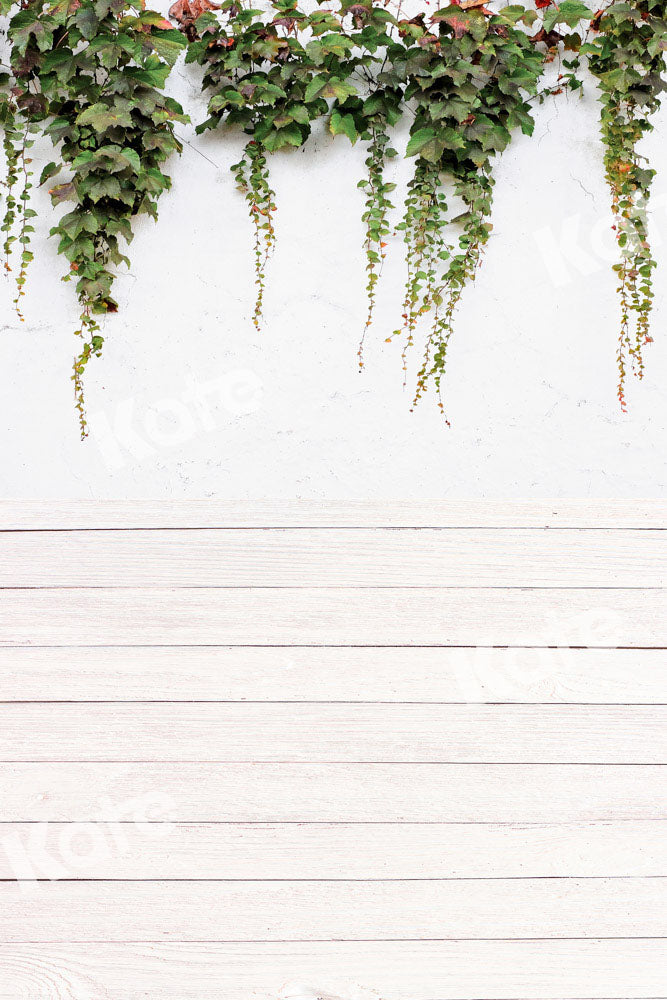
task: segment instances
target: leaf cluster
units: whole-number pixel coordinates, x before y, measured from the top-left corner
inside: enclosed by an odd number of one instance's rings
[[[7,271],[13,250],[19,249],[15,305],[18,312],[32,255],[31,147],[38,133],[51,137],[56,153],[40,176],[63,213],[52,227],[82,308],[78,333],[85,341],[73,369],[76,403],[85,435],[82,378],[88,359],[102,349],[101,315],[117,311],[112,286],[140,213],[156,217],[159,197],[170,186],[165,161],[182,148],[174,127],[188,120],[180,106],[165,94],[166,81],[179,54],[200,67],[208,111],[196,131],[239,129],[247,136],[244,152],[232,169],[253,223],[256,294],[253,321],[258,328],[263,314],[266,266],[276,241],[276,200],[270,177],[270,155],[301,148],[321,121],[331,134],[366,144],[365,175],[361,180],[368,307],[364,331],[371,325],[383,260],[394,228],[403,233],[407,270],[401,322],[389,339],[402,337],[404,370],[422,318],[430,320],[417,379],[415,403],[432,383],[442,409],[441,384],[457,308],[465,287],[474,280],[490,237],[495,162],[516,135],[533,133],[532,102],[564,90],[582,91],[581,67],[587,62],[599,85],[604,161],[619,248],[618,279],[622,318],[618,346],[619,398],[624,409],[627,367],[641,377],[653,297],[652,276],[655,264],[647,236],[647,205],[654,172],[641,155],[641,140],[649,133],[665,82],[664,52],[667,48],[667,0],[611,0],[597,12],[580,0],[535,0],[534,9],[516,3],[491,9],[492,0],[455,0],[431,14],[403,17],[400,5],[372,0],[335,0],[307,12],[294,0],[268,0],[259,8],[250,0],[176,0],[169,13],[174,25],[138,0],[0,0],[0,10],[10,16],[10,71],[0,75],[0,121],[6,165],[4,218],[0,228]],[[396,155],[392,131],[404,114],[412,119],[406,154],[414,164],[400,222],[392,223],[394,184],[386,179],[387,162]],[[545,64],[563,59],[556,85],[538,91]]]
[[[69,209],[50,231],[58,240],[58,251],[70,262],[66,280],[74,279],[81,308],[81,324],[78,332],[86,341],[73,369],[82,434],[86,429],[80,385],[82,372],[91,354],[100,354],[103,340],[97,316],[118,309],[111,292],[117,265],[129,263],[123,247],[132,240],[132,220],[144,212],[156,218],[158,197],[171,184],[162,167],[169,154],[180,149],[173,124],[187,120],[180,106],[162,92],[170,69],[186,43],[184,36],[159,14],[123,0],[59,0],[55,3],[29,0],[12,18],[8,32],[12,43],[11,67],[15,83],[13,91],[18,112],[31,127],[38,126],[52,141],[59,155],[42,172],[40,184],[65,173],[66,177],[49,189],[55,206],[66,202]]]
[[[620,260],[613,268],[617,276],[621,315],[617,354],[619,376],[618,396],[622,409],[626,410],[625,385],[628,368],[641,379],[644,371],[643,347],[652,341],[649,324],[654,295],[652,277],[656,264],[648,238],[647,209],[654,172],[640,152],[640,142],[653,128],[652,118],[658,110],[660,97],[665,88],[664,53],[667,48],[667,2],[663,0],[639,0],[633,3],[615,2],[594,20],[595,37],[584,49],[600,89],[602,138],[605,146],[604,161],[607,181],[610,189]]]

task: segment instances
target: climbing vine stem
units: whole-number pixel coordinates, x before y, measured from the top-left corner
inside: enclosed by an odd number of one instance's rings
[[[257,289],[252,320],[256,329],[260,328],[263,309],[266,264],[272,252],[275,240],[275,230],[273,220],[275,209],[275,195],[269,183],[269,175],[265,148],[255,140],[251,140],[245,147],[242,159],[231,167],[239,188],[245,196],[254,230],[254,242],[253,247],[255,270],[255,282]]]
[[[617,277],[621,313],[617,352],[618,372],[618,396],[622,410],[626,410],[626,379],[629,369],[640,379],[644,373],[643,348],[652,341],[649,325],[654,295],[652,277],[656,264],[649,240],[647,211],[654,172],[640,151],[641,140],[653,129],[652,118],[659,106],[659,96],[664,87],[664,52],[667,47],[667,3],[663,0],[639,0],[633,3],[612,3],[594,19],[593,25],[597,33],[595,40],[586,45],[591,70],[597,78],[601,95],[601,132],[604,145],[604,162],[620,259],[613,267]]]
[[[363,347],[366,333],[372,324],[376,302],[376,287],[380,277],[382,265],[386,256],[386,249],[391,231],[389,213],[394,207],[388,196],[397,186],[392,182],[387,182],[383,176],[387,155],[396,155],[390,144],[389,136],[377,126],[373,125],[370,130],[370,140],[368,146],[368,155],[365,162],[368,171],[367,178],[361,180],[358,185],[366,194],[362,221],[365,227],[364,248],[367,278],[366,286],[367,302],[366,319],[358,351],[359,367],[363,368]]]
[[[31,150],[34,144],[35,125],[26,120],[16,103],[15,96],[9,89],[9,74],[3,74],[0,80],[0,117],[3,127],[3,148],[6,168],[4,213],[0,230],[4,235],[2,243],[5,273],[14,275],[14,291],[13,305],[20,322],[25,321],[21,306],[21,300],[25,294],[28,268],[34,256],[30,248],[31,236],[35,231],[31,220],[38,214],[29,205],[33,177]],[[18,249],[18,262],[14,261],[14,251]]]

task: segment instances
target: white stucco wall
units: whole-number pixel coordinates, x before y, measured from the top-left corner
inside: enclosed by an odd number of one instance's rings
[[[180,130],[188,143],[180,160],[172,160],[173,190],[162,198],[158,225],[142,220],[130,250],[133,268],[116,282],[120,313],[106,321],[104,357],[89,366],[86,383],[91,438],[79,442],[70,376],[77,313],[72,286],[60,282],[64,267],[47,235],[52,210],[44,190],[35,195],[40,214],[23,326],[12,315],[10,283],[1,281],[2,306],[0,426],[0,495],[7,497],[495,497],[652,497],[664,495],[667,482],[667,332],[667,250],[659,245],[653,346],[646,350],[646,379],[628,387],[629,415],[621,415],[616,399],[615,347],[618,312],[609,260],[614,257],[593,87],[582,101],[564,95],[538,109],[535,137],[518,137],[499,163],[493,236],[476,285],[465,294],[451,348],[446,389],[450,430],[428,397],[410,414],[411,388],[403,390],[399,343],[383,343],[399,313],[404,268],[400,236],[393,239],[379,292],[376,325],[368,336],[364,374],[357,372],[356,352],[365,312],[360,190],[365,150],[320,132],[303,151],[274,155],[271,165],[278,206],[276,253],[269,266],[265,329],[256,334],[250,320],[254,296],[249,220],[228,168],[238,157],[242,138]],[[656,241],[667,236],[667,113],[662,114],[647,149],[657,170],[653,219]],[[196,68],[178,65],[171,88],[196,121],[203,113]],[[411,164],[395,163],[397,209]],[[45,146],[35,167],[52,156]]]

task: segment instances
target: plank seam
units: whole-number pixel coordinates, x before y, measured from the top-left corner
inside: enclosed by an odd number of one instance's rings
[[[79,585],[21,586],[12,587],[0,585],[1,590],[10,592],[37,591],[62,591],[75,592],[91,590],[120,591],[146,590],[159,592],[204,591],[230,590],[247,592],[284,590],[299,591],[378,590],[382,591],[389,590],[401,592],[415,590],[457,592],[463,590],[488,591],[486,590],[538,592],[547,591],[589,591],[594,593],[600,591],[631,591],[662,592],[667,590],[667,586],[630,586],[626,585],[592,586],[583,585],[565,586],[523,585],[485,585],[481,584],[467,585],[372,585],[350,584],[296,585],[292,584],[280,585],[218,585],[214,584],[200,585],[133,585],[128,586],[100,584],[89,586]]]
[[[632,525],[586,526],[571,524],[547,525],[499,525],[477,524],[444,525],[438,524],[411,524],[395,525],[383,524],[353,525],[343,524],[321,525],[309,525],[301,523],[280,525],[199,525],[177,526],[171,524],[143,526],[139,524],[128,526],[102,527],[80,526],[56,527],[38,526],[11,528],[0,528],[0,534],[51,533],[71,533],[135,532],[227,531],[241,532],[248,531],[383,531],[444,531],[472,531],[533,532],[540,533],[564,531],[579,532],[632,532],[667,531],[667,525]]]
[[[301,827],[312,826],[484,826],[525,829],[529,828],[564,827],[614,826],[625,823],[633,824],[640,823],[647,824],[667,822],[667,817],[638,816],[632,817],[554,821],[547,820],[535,821],[512,820],[482,821],[473,820],[465,821],[381,820],[202,820],[141,820],[141,826],[151,825],[184,826],[194,828],[214,826],[244,826],[272,827],[292,825]],[[86,824],[108,826],[111,821],[115,825],[137,826],[137,820],[104,819],[66,820],[0,820],[0,826],[15,826],[38,825],[61,826]]]
[[[0,705],[182,705],[213,704],[228,705],[351,705],[416,706],[420,705],[437,706],[474,706],[514,708],[527,707],[549,707],[555,709],[566,707],[590,707],[602,710],[612,707],[667,707],[667,702],[622,702],[554,701],[547,702],[525,701],[478,701],[472,700],[458,701],[396,700],[382,700],[282,699],[269,699],[263,700],[251,699],[140,699],[0,699]]]
[[[667,875],[548,875],[538,876],[523,875],[519,876],[470,876],[334,878],[295,877],[283,878],[275,877],[267,878],[213,877],[166,877],[152,878],[124,877],[117,878],[88,876],[84,877],[66,876],[52,879],[47,877],[23,878],[0,877],[0,884],[45,883],[148,884],[190,883],[239,884],[371,884],[394,883],[416,883],[524,881],[606,881],[610,882],[638,880],[645,881],[667,879]]]
[[[640,935],[636,936],[614,936],[574,937],[570,936],[548,937],[449,937],[443,938],[433,937],[411,938],[316,938],[222,939],[119,939],[17,939],[11,942],[0,942],[0,947],[13,947],[17,945],[95,945],[158,944],[162,945],[225,944],[297,944],[366,943],[383,944],[388,943],[451,942],[549,942],[572,941],[583,942],[620,941],[667,941],[667,937],[657,935],[653,936]]]
[[[116,764],[145,764],[153,766],[167,764],[192,765],[200,764],[233,765],[251,765],[255,764],[301,766],[309,767],[331,765],[358,765],[443,766],[524,767],[528,766],[539,767],[666,767],[667,762],[637,761],[539,761],[531,760],[511,761],[493,760],[489,761],[405,760],[325,760],[296,761],[289,759],[187,759],[178,758],[174,759],[76,758],[55,758],[25,759],[1,758],[0,764]]]
[[[130,586],[115,584],[79,585],[75,586],[54,584],[47,586],[36,585],[16,586],[0,585],[0,591],[20,592],[31,591],[110,591],[143,590],[148,591],[165,589],[178,591],[269,590],[317,591],[322,590],[337,591],[358,590],[381,591],[390,590],[413,591],[454,590],[497,591],[536,590],[543,591],[596,591],[607,592],[612,591],[661,592],[667,590],[665,586],[604,585],[588,586],[578,585],[564,586],[498,585],[470,584],[450,586],[428,585],[402,585],[324,584],[320,585],[310,584],[301,586],[292,584],[278,585],[223,585],[211,584],[199,585],[189,584],[184,586],[178,585],[163,587],[152,584],[134,583]]]
[[[306,524],[302,523],[286,524],[258,524],[236,525],[224,524],[178,525],[166,523],[159,525],[143,525],[139,523],[130,525],[106,526],[78,525],[74,522],[66,527],[39,526],[0,528],[0,534],[51,533],[94,533],[139,531],[143,532],[224,531],[230,532],[263,531],[324,531],[374,531],[389,532],[404,531],[415,532],[424,530],[448,532],[475,531],[530,532],[541,533],[565,531],[575,532],[639,532],[667,530],[667,524],[587,525],[562,523],[558,524],[464,524],[417,524],[413,523],[397,524],[378,523],[370,524]]]
[[[95,644],[64,644],[0,643],[2,649],[74,649],[78,650],[101,649],[234,649],[403,649],[411,650],[426,649],[474,649],[511,650],[517,649],[534,650],[555,650],[564,649],[578,651],[597,650],[624,651],[667,651],[667,646],[579,645],[509,645],[505,644],[487,645],[446,644],[442,643],[428,644],[390,644],[298,643],[197,643],[189,642],[180,644],[158,643],[106,643]]]

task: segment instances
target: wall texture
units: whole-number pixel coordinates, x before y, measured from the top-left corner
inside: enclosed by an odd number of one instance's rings
[[[630,415],[622,416],[615,399],[615,343],[618,313],[610,264],[614,254],[593,87],[582,100],[562,96],[538,109],[535,136],[517,138],[498,166],[494,229],[484,266],[461,306],[446,386],[449,430],[429,397],[411,414],[411,387],[403,388],[399,345],[385,343],[399,312],[404,263],[400,235],[392,241],[380,289],[376,323],[367,340],[365,372],[357,373],[356,354],[365,310],[360,191],[364,149],[319,132],[302,152],[274,155],[271,165],[278,206],[278,247],[269,267],[265,328],[256,334],[250,322],[253,294],[250,230],[244,203],[229,172],[243,142],[238,135],[195,137],[193,127],[181,131],[186,143],[181,160],[172,162],[173,190],[162,198],[159,224],[142,220],[131,248],[132,268],[117,279],[120,314],[107,320],[104,358],[88,367],[87,392],[91,438],[79,442],[70,377],[77,312],[72,286],[59,282],[63,267],[48,236],[51,208],[45,191],[35,194],[40,215],[24,325],[12,314],[9,282],[2,281],[2,370],[0,495],[8,497],[394,497],[535,496],[650,497],[664,495],[667,478],[665,374],[667,370],[665,251],[659,246],[653,345],[648,351],[645,383],[629,386]],[[656,244],[667,234],[667,114],[663,113],[647,148],[657,169],[653,217]],[[204,116],[196,68],[177,66],[170,86],[196,122]],[[394,168],[399,206],[411,165],[399,160]],[[38,171],[51,151],[45,147],[35,156]]]

